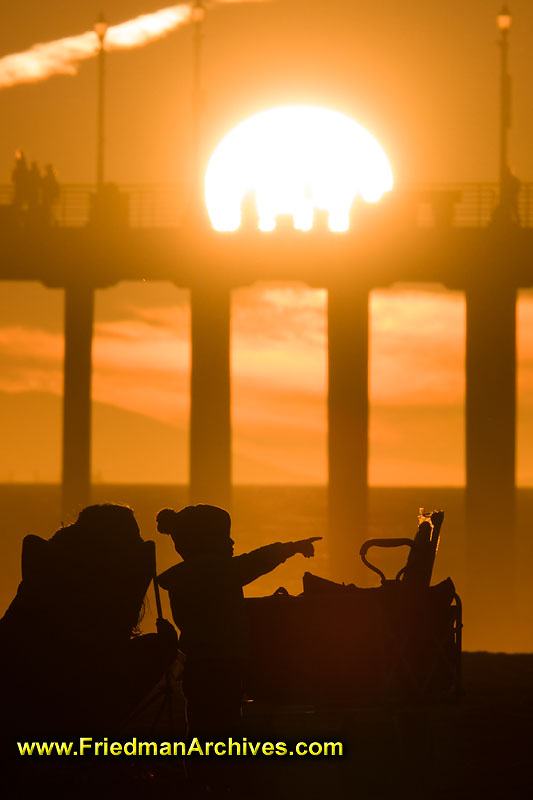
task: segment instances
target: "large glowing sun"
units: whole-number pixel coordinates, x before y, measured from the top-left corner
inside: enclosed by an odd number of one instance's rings
[[[275,228],[277,215],[292,215],[295,229],[306,230],[312,229],[315,208],[327,212],[330,230],[338,232],[348,230],[350,209],[357,195],[367,202],[377,202],[393,185],[392,171],[385,152],[373,136],[361,126],[342,113],[318,107],[292,106],[272,109],[254,115],[237,126],[220,142],[209,162],[205,178],[205,195],[208,213],[213,227],[219,231],[234,231],[241,225],[243,201],[255,201],[259,229],[269,232]]]

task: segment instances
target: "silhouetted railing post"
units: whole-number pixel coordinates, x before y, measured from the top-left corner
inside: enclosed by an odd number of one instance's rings
[[[498,647],[505,649],[506,636],[516,623],[514,617],[515,521],[515,437],[516,415],[516,291],[513,285],[488,279],[467,289],[466,366],[466,514],[468,599],[471,617],[480,642],[499,642]]]
[[[368,333],[369,321],[368,310],[369,294],[366,287],[352,286],[341,282],[328,286],[328,448],[329,470],[329,530],[328,543],[332,574],[340,579],[352,581],[359,566],[359,548],[367,537],[368,411]]]
[[[221,506],[227,509],[231,507],[231,432],[230,399],[230,290],[227,286],[206,287],[197,285],[191,288],[191,372],[190,411],[190,500],[194,503],[202,502]]]
[[[62,491],[62,518],[65,523],[78,511],[90,502],[91,480],[91,403],[92,347],[94,304],[94,289],[82,283],[73,283],[65,288],[64,363],[63,434]]]

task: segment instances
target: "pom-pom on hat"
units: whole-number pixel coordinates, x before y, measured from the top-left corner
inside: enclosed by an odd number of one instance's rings
[[[177,524],[176,519],[179,513],[169,508],[164,508],[159,511],[156,516],[157,530],[161,533],[170,535]]]

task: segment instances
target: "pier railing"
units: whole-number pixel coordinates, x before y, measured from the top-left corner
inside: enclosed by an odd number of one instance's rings
[[[497,183],[456,183],[452,184],[422,184],[400,185],[394,188],[391,197],[408,212],[406,218],[416,227],[429,227],[442,223],[456,227],[478,228],[487,226],[493,217],[499,199],[499,189]],[[178,227],[182,224],[188,208],[191,195],[189,187],[178,184],[153,184],[149,185],[127,184],[113,187],[111,194],[122,201],[124,223],[134,228],[165,228]],[[61,186],[59,198],[53,209],[53,224],[64,227],[82,227],[87,225],[95,208],[96,189],[94,185],[84,184],[66,184]],[[9,185],[0,185],[0,226],[20,222],[20,217],[30,219],[29,209],[16,210],[13,205],[13,188]],[[524,227],[533,227],[533,183],[522,183],[518,194],[517,207],[519,224]]]

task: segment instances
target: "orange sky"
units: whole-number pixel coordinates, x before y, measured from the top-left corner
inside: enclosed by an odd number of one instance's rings
[[[108,482],[186,482],[189,355],[188,293],[167,285],[141,283],[123,285],[97,293],[94,353],[94,441],[93,470],[96,479]],[[233,292],[232,334],[234,482],[322,484],[326,481],[326,292],[298,287],[261,286]],[[371,369],[370,482],[374,485],[462,485],[464,481],[463,411],[465,302],[461,294],[423,288],[375,291],[371,299]],[[0,327],[0,402],[12,403],[5,431],[1,480],[28,480],[55,481],[59,479],[62,334],[62,294],[36,285],[5,284],[2,299],[4,325]],[[533,425],[533,297],[523,296],[519,304],[519,391],[518,480],[521,485],[533,485],[533,457],[527,446]],[[120,456],[124,441],[139,443]],[[37,435],[28,420],[41,421]]]
[[[440,3],[423,0],[381,0],[377,3],[336,0],[280,0],[270,3],[235,5],[211,10],[206,21],[203,60],[205,157],[228,130],[256,111],[286,103],[313,103],[344,111],[370,130],[385,148],[398,181],[495,181],[497,172],[498,51],[495,18],[502,0],[450,0]],[[187,294],[169,286],[133,284],[98,292],[95,347],[93,464],[95,478],[110,481],[186,481],[187,471],[189,328]],[[326,342],[324,293],[280,286],[234,292],[233,337],[234,481],[317,483],[326,481]],[[461,295],[413,289],[400,293],[381,291],[372,295],[370,483],[461,485],[464,479],[463,413],[464,305]],[[110,53],[107,60],[106,178],[120,183],[183,181],[189,177],[192,147],[192,30],[187,26],[160,41],[134,51]],[[0,393],[3,452],[0,480],[59,480],[62,319],[62,293],[40,287],[3,284],[0,294]],[[96,62],[89,59],[74,77],[55,77],[43,83],[1,90],[3,123],[0,130],[0,182],[9,180],[15,148],[21,147],[41,164],[52,161],[62,182],[94,181],[96,136]],[[0,56],[89,29],[99,8],[94,3],[27,0],[4,9],[0,38]],[[523,181],[533,177],[533,115],[530,43],[533,30],[533,3],[513,0],[510,65],[513,76],[513,126],[510,137],[511,161]],[[519,303],[519,379],[518,482],[533,487],[533,456],[527,449],[533,433],[533,296]],[[105,15],[113,24],[169,5],[161,0],[105,0]],[[137,442],[124,459],[119,444]]]
[[[343,111],[369,129],[383,145],[391,160],[396,178],[402,181],[492,181],[497,178],[498,106],[498,58],[496,17],[503,0],[449,0],[442,2],[423,0],[381,0],[371,3],[360,0],[279,0],[272,2],[226,5],[207,12],[203,58],[206,155],[227,131],[254,112],[274,106],[299,103],[323,105]],[[187,25],[158,42],[131,51],[110,53],[107,61],[106,177],[121,183],[181,181],[188,175],[192,140],[192,29]],[[41,164],[53,161],[63,182],[93,181],[95,175],[97,66],[94,59],[81,64],[78,75],[57,77],[42,83],[1,90],[0,182],[8,182],[15,148],[21,147]],[[4,3],[0,40],[0,55],[13,53],[41,43],[90,30],[100,6],[90,0],[66,3],[61,0],[25,0],[21,3]],[[512,161],[520,178],[533,179],[533,116],[530,45],[533,28],[533,4],[528,0],[513,0],[510,63],[513,79],[513,126],[510,140]],[[107,0],[101,5],[112,25],[171,4],[162,0]]]

